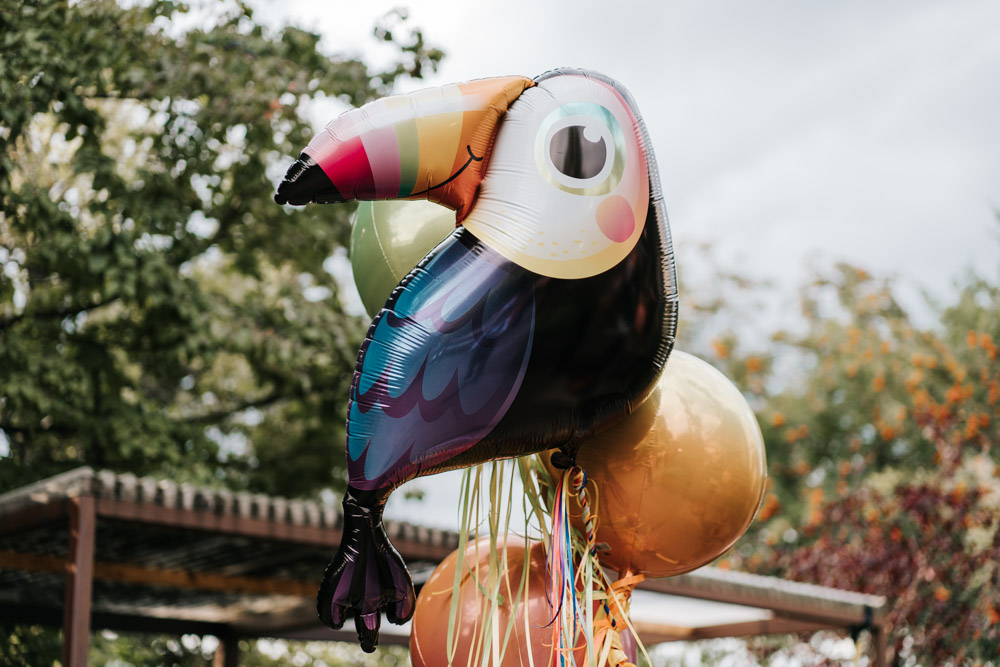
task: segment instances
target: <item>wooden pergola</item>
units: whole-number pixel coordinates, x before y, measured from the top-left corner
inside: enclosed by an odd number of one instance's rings
[[[352,627],[336,633],[320,625],[315,610],[316,580],[341,540],[340,510],[331,505],[200,487],[83,467],[0,495],[0,618],[8,622],[45,624],[64,628],[64,667],[86,666],[90,631],[97,629],[138,632],[214,635],[221,640],[216,665],[238,665],[238,639],[259,637],[356,641]],[[883,598],[706,567],[686,575],[644,582],[639,588],[660,595],[665,606],[677,598],[707,600],[720,606],[718,617],[694,624],[646,618],[635,622],[641,638],[648,646],[663,641],[831,630],[855,633],[864,629],[872,633],[876,666],[888,660]],[[459,542],[457,533],[388,520],[384,523],[391,540],[406,560],[418,587]],[[382,643],[408,644],[408,628],[383,624]],[[751,610],[743,621],[725,610]]]

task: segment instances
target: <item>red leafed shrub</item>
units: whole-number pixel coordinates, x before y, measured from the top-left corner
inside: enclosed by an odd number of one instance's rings
[[[917,479],[902,479],[887,489],[879,488],[880,479],[822,507],[820,522],[803,529],[803,540],[776,550],[770,567],[788,578],[887,597],[888,619],[893,647],[898,655],[914,655],[920,663],[943,664],[950,659],[958,663],[968,659],[984,660],[1000,654],[1000,533],[997,529],[1000,489],[994,477],[994,464],[984,457],[971,457],[948,475],[926,474]]]
[[[1000,488],[997,444],[1000,440],[1000,364],[996,340],[1000,340],[1000,286],[977,276],[968,277],[948,307],[927,306],[938,318],[931,326],[921,326],[898,303],[894,283],[844,265],[804,286],[800,295],[802,326],[772,335],[766,349],[746,351],[746,336],[740,331],[716,333],[702,353],[716,362],[753,400],[768,448],[769,485],[757,523],[723,561],[723,565],[842,589],[886,596],[889,639],[898,664],[995,664],[1000,653]],[[804,641],[795,647],[796,658],[808,652],[816,663],[829,659]],[[781,642],[754,642],[759,659],[773,653]]]

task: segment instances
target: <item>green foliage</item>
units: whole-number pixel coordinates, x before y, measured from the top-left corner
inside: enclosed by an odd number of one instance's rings
[[[61,634],[54,629],[31,625],[14,626],[3,623],[0,627],[0,635],[3,639],[0,643],[0,664],[15,667],[45,667],[61,664],[62,652]]]
[[[403,15],[386,18],[404,42],[381,32],[377,37],[398,47],[398,59],[383,72],[371,72],[362,61],[329,56],[318,49],[319,36],[290,26],[276,33],[257,23],[249,7],[236,0],[217,5],[190,21],[183,3],[160,0],[121,3],[108,0],[13,2],[0,4],[0,450],[0,492],[81,464],[291,496],[307,496],[342,484],[345,403],[355,357],[366,323],[345,313],[326,262],[348,240],[348,210],[279,208],[272,200],[275,182],[314,133],[305,113],[311,101],[327,97],[355,106],[389,92],[396,80],[433,70],[444,54],[426,44],[420,30],[403,31]],[[96,632],[90,655],[95,664],[206,664],[212,650],[171,637],[120,637]],[[2,664],[54,664],[62,657],[58,631],[30,626],[0,628]],[[285,664],[247,645],[247,664]],[[398,661],[392,651],[379,665]],[[349,658],[324,664],[357,664]]]
[[[129,634],[121,635],[108,631],[93,633],[88,651],[88,660],[90,664],[108,665],[154,665],[176,667],[206,667],[211,664],[218,641],[213,637],[204,639],[194,635],[186,635],[179,637],[144,634]]]
[[[240,642],[241,665],[248,667],[269,667],[276,665],[319,667],[402,667],[409,664],[408,649],[397,646],[378,646],[373,654],[366,654],[356,644],[343,642],[331,643],[287,641],[283,640],[265,640],[256,642]]]
[[[390,667],[408,664],[406,649],[398,646],[378,647],[375,653],[367,654],[354,644],[343,642],[335,643],[278,640],[239,640],[239,664],[245,667],[307,666],[326,667]],[[220,642],[215,637],[191,635],[176,637],[156,635],[120,635],[116,633],[102,632],[95,635],[88,656],[92,664],[141,665],[169,665],[177,667],[200,667],[210,665]]]
[[[442,55],[413,30],[387,72],[370,72],[362,61],[328,56],[317,49],[319,36],[290,26],[276,33],[256,23],[248,6],[235,2],[223,4],[196,28],[180,32],[175,25],[188,8],[178,2],[6,2],[0,12],[0,268],[0,430],[9,443],[10,456],[0,460],[0,490],[83,464],[298,496],[340,484],[345,404],[356,350],[366,324],[343,312],[334,279],[323,264],[348,238],[347,210],[281,208],[271,200],[275,180],[314,133],[303,112],[309,101],[326,96],[357,105],[386,92],[396,79],[433,69]]]

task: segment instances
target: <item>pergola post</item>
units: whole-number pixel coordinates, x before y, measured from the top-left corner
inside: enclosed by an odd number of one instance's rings
[[[96,519],[94,497],[85,495],[68,500],[69,528],[70,536],[66,567],[66,590],[63,627],[63,667],[86,667],[90,628]]]
[[[892,661],[894,657],[888,645],[887,628],[885,625],[876,625],[871,628],[875,654],[873,663],[874,667],[887,667]]]
[[[215,652],[212,663],[213,667],[239,667],[239,637],[234,633],[227,632],[227,633],[216,635],[219,640],[219,645]]]

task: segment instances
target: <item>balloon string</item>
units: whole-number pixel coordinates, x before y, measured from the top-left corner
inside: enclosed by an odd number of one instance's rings
[[[594,664],[596,646],[593,635],[594,627],[594,596],[595,582],[594,577],[595,571],[600,571],[600,565],[597,558],[596,535],[597,524],[596,515],[592,512],[587,490],[588,478],[585,471],[577,466],[573,466],[568,472],[572,492],[576,497],[578,505],[581,509],[581,518],[583,522],[586,541],[580,554],[579,581],[575,583],[574,592],[582,587],[584,600],[582,612],[578,611],[588,652],[588,664]]]
[[[576,623],[578,608],[574,586],[576,576],[572,545],[572,535],[568,513],[568,491],[571,486],[570,477],[571,471],[567,470],[558,480],[555,492],[547,567],[549,579],[547,595],[550,606],[553,610],[553,616],[549,623],[552,631],[552,645],[555,649],[559,666],[575,663],[572,653],[577,629]]]
[[[593,637],[587,636],[589,645],[599,652],[598,666],[606,664],[615,667],[636,667],[629,661],[622,644],[621,633],[631,626],[628,616],[632,591],[646,577],[642,574],[628,574],[612,583],[607,581],[600,569],[597,553],[597,535],[598,517],[592,510],[587,489],[588,477],[582,468],[575,466],[566,471],[558,478],[553,505],[550,545],[547,566],[549,581],[547,596],[554,613],[550,624],[552,628],[552,645],[556,650],[557,664],[562,667],[575,664],[573,652],[581,610],[577,601],[576,588],[577,569],[574,557],[572,535],[569,518],[569,496],[575,496],[580,507],[586,542],[583,549],[580,575],[586,572],[584,588],[594,585],[591,567],[600,575],[598,587],[604,590],[600,607],[590,626],[593,630]]]
[[[628,613],[632,592],[636,586],[646,578],[643,574],[628,574],[606,587],[606,593],[601,608],[593,621],[594,638],[593,644],[600,652],[599,664],[603,664],[607,659],[607,664],[613,667],[636,667],[628,659],[623,646],[621,636],[629,624]],[[586,473],[582,468],[575,466],[567,472],[566,477],[571,479],[572,491],[576,496],[579,504],[587,542],[585,554],[589,554],[599,569],[596,532],[599,518],[591,510],[588,493],[586,488],[588,481]]]

